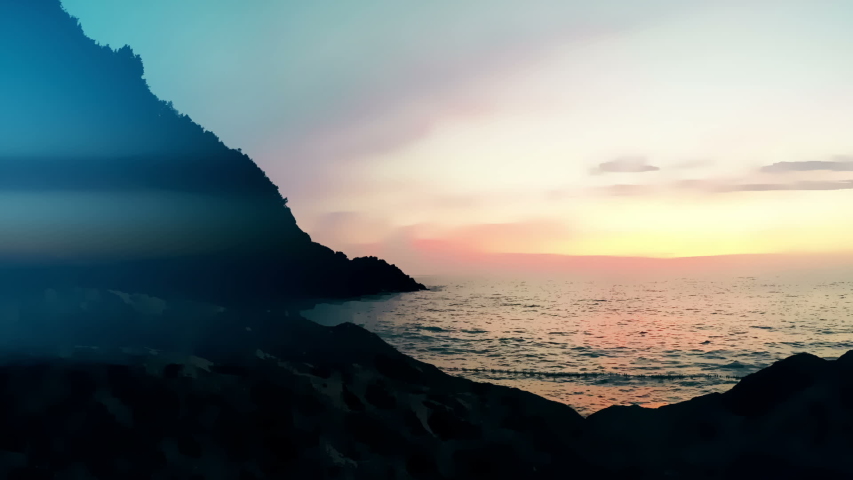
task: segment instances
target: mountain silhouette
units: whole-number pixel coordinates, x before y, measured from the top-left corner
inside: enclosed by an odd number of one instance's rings
[[[386,292],[412,291],[424,288],[397,268],[375,257],[351,259],[315,242],[299,228],[287,202],[266,175],[247,155],[230,147],[151,92],[145,80],[142,59],[126,46],[115,51],[85,36],[78,21],[63,9],[59,0],[0,0],[0,213],[0,286],[8,289],[77,286],[113,288],[172,297],[179,296],[225,304],[255,304],[296,299],[348,297]]]

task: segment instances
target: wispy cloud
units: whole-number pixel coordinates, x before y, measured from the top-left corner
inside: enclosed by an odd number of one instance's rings
[[[835,156],[832,160],[812,161],[779,162],[762,167],[760,171],[764,173],[780,173],[810,171],[840,171],[842,172],[853,171],[853,156]]]
[[[574,189],[568,187],[564,188],[550,190],[544,193],[543,198],[548,201],[561,201],[570,198],[575,198],[579,195]]]
[[[350,252],[362,252],[366,248],[380,248],[388,253],[390,249],[410,250],[413,244],[429,245],[432,250],[439,249],[445,252],[468,253],[507,252],[537,252],[548,251],[554,242],[564,241],[574,235],[572,229],[562,221],[550,219],[531,219],[505,223],[482,223],[448,227],[424,224],[402,226],[387,230],[383,236],[369,241],[360,241],[350,236],[327,237],[335,241],[332,245],[344,247]],[[348,214],[340,218],[348,221],[356,216],[352,214]]]
[[[649,185],[625,184],[616,184],[598,188],[598,191],[611,196],[634,196],[647,194],[653,191],[655,188]]]
[[[701,168],[713,165],[715,163],[709,159],[694,159],[681,162],[668,168],[683,170]]]
[[[544,199],[553,202],[557,202],[572,198],[580,198],[588,195],[599,196],[637,196],[649,194],[658,190],[658,186],[638,184],[614,184],[609,185],[585,188],[576,186],[551,190],[544,193]]]
[[[853,180],[846,180],[844,181],[803,181],[781,184],[743,184],[723,186],[716,191],[723,192],[750,191],[805,191],[828,190],[844,190],[853,189]]]
[[[719,193],[746,192],[793,191],[822,191],[849,190],[853,189],[853,180],[834,180],[802,181],[783,183],[758,183],[752,182],[746,183],[741,179],[692,179],[690,180],[683,180],[664,185],[616,184],[593,188],[593,192],[607,196],[632,196],[651,195],[670,192],[702,192],[710,194]]]
[[[313,240],[333,248],[343,248],[349,243],[367,243],[379,241],[392,229],[384,219],[373,217],[360,212],[346,211],[329,212],[319,218],[308,230]]]
[[[596,168],[592,170],[592,174],[611,173],[638,173],[656,171],[660,170],[659,167],[649,164],[647,158],[642,156],[623,156],[610,161],[599,164]]]
[[[296,196],[304,193],[302,185],[289,183],[294,169],[307,170],[306,174],[321,176],[330,166],[390,152],[428,137],[442,121],[455,118],[471,118],[489,113],[495,100],[484,86],[536,65],[566,45],[617,36],[646,23],[658,21],[653,8],[638,10],[630,14],[614,13],[611,18],[581,4],[556,10],[550,0],[538,0],[525,5],[524,15],[518,15],[516,7],[498,8],[492,13],[515,32],[513,41],[494,42],[494,26],[471,28],[468,21],[458,29],[467,32],[458,42],[448,39],[435,39],[429,34],[410,40],[414,32],[409,33],[395,45],[392,50],[407,53],[365,71],[347,72],[329,77],[352,80],[323,80],[334,86],[335,109],[313,112],[310,118],[300,118],[265,134],[267,139],[257,156],[272,176],[281,177],[281,183]],[[670,0],[656,0],[651,4],[660,4],[661,12],[683,9]],[[451,18],[453,23],[465,18],[462,14],[442,18],[439,29],[457,28],[446,23]],[[330,93],[321,91],[316,94],[326,103]],[[555,21],[555,17],[571,14],[571,20]],[[388,47],[384,44],[375,47],[378,52]],[[361,56],[382,57],[372,52]],[[441,47],[441,56],[431,52]]]

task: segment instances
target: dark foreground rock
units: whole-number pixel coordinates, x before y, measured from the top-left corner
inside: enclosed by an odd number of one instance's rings
[[[240,311],[189,302],[167,302],[151,296],[85,289],[49,290],[0,299],[0,478],[196,479],[375,479],[564,478],[568,470],[579,475],[591,468],[575,454],[584,421],[573,409],[520,390],[467,381],[401,354],[373,333],[349,323],[327,328],[300,317],[296,311]]]
[[[745,378],[727,392],[703,396],[684,402],[654,409],[614,406],[595,413],[585,420],[584,457],[632,478],[718,478],[751,479],[759,478],[790,479],[798,478],[847,479],[853,477],[853,350],[833,362],[805,353],[792,356]]]
[[[270,312],[230,310],[203,304],[166,302],[155,297],[75,288],[69,291],[48,290],[25,297],[0,298],[0,478],[175,478],[200,479],[303,478],[402,479],[701,478],[853,478],[853,351],[833,362],[806,354],[793,356],[745,378],[729,391],[655,409],[613,406],[584,419],[569,407],[520,390],[469,381],[403,355],[375,335],[351,323],[326,328],[300,317],[297,311]]]
[[[374,479],[565,478],[564,472],[585,472],[584,464],[573,453],[584,420],[569,408],[517,390],[475,383],[442,374],[432,367],[381,353],[360,356],[353,364],[278,360],[261,351],[253,365],[216,365],[196,357],[181,358],[162,354],[131,356],[88,348],[63,359],[17,358],[0,367],[0,478],[197,479],[361,478]],[[352,337],[352,326],[327,330],[329,338]]]

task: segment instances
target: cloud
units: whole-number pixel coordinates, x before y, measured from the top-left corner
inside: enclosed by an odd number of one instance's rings
[[[632,196],[643,195],[651,192],[655,187],[648,185],[626,184],[616,184],[598,188],[597,191],[598,191],[610,196]]]
[[[800,181],[788,183],[739,183],[734,180],[714,180],[710,179],[704,180],[694,180],[680,181],[672,185],[675,189],[700,191],[711,193],[754,192],[777,191],[822,191],[845,190],[853,189],[853,180],[827,181]]]
[[[809,171],[829,171],[844,172],[853,171],[853,156],[835,156],[832,160],[824,161],[806,161],[784,162],[779,162],[762,167],[760,171],[764,173],[779,173]]]
[[[832,190],[846,190],[853,189],[853,180],[846,180],[844,181],[805,181],[783,184],[744,184],[723,186],[717,191],[724,192],[749,191],[809,191]]]
[[[317,219],[308,231],[313,240],[333,248],[340,249],[351,243],[369,243],[379,241],[390,229],[389,225],[383,220],[360,212],[346,211],[339,211],[325,214]]]
[[[607,196],[636,196],[677,191],[689,191],[709,193],[755,192],[776,191],[822,191],[849,190],[853,189],[853,180],[825,181],[800,181],[788,183],[740,183],[735,179],[691,179],[679,181],[664,185],[618,184],[596,187],[590,191]]]
[[[480,224],[469,225],[452,230],[444,235],[444,239],[455,243],[460,246],[467,246],[479,251],[532,251],[540,250],[556,239],[564,239],[569,233],[567,226],[560,222],[551,220],[528,220],[508,223]]]
[[[675,165],[669,168],[682,170],[687,169],[703,168],[714,164],[713,160],[707,159],[695,159],[691,160],[688,160]]]
[[[553,202],[562,201],[571,198],[581,198],[589,195],[600,196],[636,196],[648,194],[657,190],[658,186],[637,184],[615,184],[587,188],[577,187],[567,187],[548,191],[544,193],[543,197],[546,201]]]
[[[675,183],[673,187],[680,189],[705,190],[709,190],[713,189],[712,187],[718,186],[720,182],[715,182],[711,180],[693,179],[684,179],[686,180],[681,180]]]
[[[367,252],[376,252],[390,258],[406,258],[420,251],[428,251],[462,255],[481,254],[492,252],[538,252],[547,251],[552,248],[554,242],[564,241],[573,235],[571,228],[561,221],[546,219],[532,219],[505,223],[488,223],[463,225],[452,227],[445,227],[429,224],[417,224],[397,227],[391,230],[380,240],[373,242],[350,242],[345,250],[359,256]]]
[[[381,43],[367,48],[358,42],[335,53],[337,58],[367,59],[368,64],[353,71],[330,72],[320,81],[305,82],[318,87],[305,91],[304,98],[320,97],[310,104],[298,97],[292,101],[305,104],[303,115],[294,118],[288,112],[300,112],[282,102],[265,124],[258,121],[259,139],[250,150],[258,162],[276,183],[293,197],[313,195],[317,187],[297,180],[309,177],[322,178],[337,165],[361,160],[394,151],[427,137],[444,121],[487,114],[497,102],[493,89],[483,87],[503,82],[520,71],[535,67],[568,44],[615,36],[658,20],[661,15],[684,9],[680,1],[653,0],[642,9],[621,7],[606,15],[600,14],[598,5],[586,7],[584,3],[536,0],[521,7],[511,2],[502,8],[488,2],[446,2],[447,7],[458,5],[470,13],[441,14],[439,19],[404,11],[406,20],[412,20],[413,26],[401,37],[398,26],[391,35],[380,29],[369,37],[382,39]],[[480,18],[486,12],[496,22],[471,22],[469,18]],[[435,31],[455,31],[458,35],[434,36]],[[348,41],[332,42],[322,39],[321,44],[350,45]],[[314,110],[313,104],[330,106],[322,110]],[[330,60],[327,64],[349,63]],[[470,6],[481,4],[482,10]],[[510,38],[503,32],[514,32]]]
[[[550,190],[544,193],[544,199],[548,201],[559,201],[564,200],[568,198],[574,198],[578,196],[577,192],[574,189],[566,187],[567,188],[562,188]]]
[[[660,170],[660,168],[649,164],[646,157],[638,156],[622,156],[611,161],[602,163],[592,171],[593,174],[608,173],[640,173]]]
[[[452,209],[465,209],[475,207],[478,203],[477,198],[472,195],[450,195],[436,198],[434,201],[434,205],[439,208]]]
[[[392,50],[407,53],[397,58],[388,58],[367,71],[343,72],[332,77],[340,79],[321,82],[335,84],[335,108],[315,112],[308,118],[300,118],[274,130],[267,126],[266,138],[256,155],[274,175],[281,164],[291,171],[296,163],[303,169],[326,170],[329,164],[339,164],[393,151],[428,136],[438,124],[450,118],[466,118],[488,113],[495,101],[483,86],[516,72],[535,65],[566,44],[619,34],[648,20],[643,18],[554,21],[554,13],[546,0],[535,15],[549,21],[532,24],[521,19],[530,15],[510,15],[510,11],[501,11],[502,22],[514,26],[517,41],[496,43],[492,39],[494,26],[473,28],[459,40],[436,39],[428,34],[414,39],[412,31],[401,40],[396,32],[392,38],[397,44]],[[374,51],[346,54],[356,57],[384,58],[376,53],[391,43],[386,42]],[[453,22],[462,21],[467,31],[471,23],[463,16],[452,16]],[[327,99],[329,91],[309,92]],[[434,28],[449,29],[450,25],[440,23]],[[435,55],[436,48],[441,48],[442,55]],[[299,190],[299,185],[287,186]],[[280,175],[286,183],[288,176]],[[282,158],[293,159],[285,163]]]
[[[853,256],[836,254],[832,255],[729,255],[666,259],[620,256],[583,255],[577,256],[553,254],[488,252],[460,242],[458,238],[447,238],[441,234],[423,234],[416,226],[399,228],[383,242],[374,244],[354,245],[346,252],[351,256],[375,255],[390,259],[408,273],[413,275],[478,274],[509,274],[541,272],[575,276],[612,276],[621,280],[627,276],[665,273],[683,275],[687,272],[718,272],[728,275],[743,270],[743,276],[796,268],[832,267],[849,268],[853,261]],[[461,229],[492,233],[501,229],[513,229],[512,225],[520,228],[525,226],[523,222],[499,227],[476,225]]]

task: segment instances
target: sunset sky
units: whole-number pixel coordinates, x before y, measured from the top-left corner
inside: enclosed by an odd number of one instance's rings
[[[220,0],[62,0],[68,12],[79,18],[87,35],[116,49],[128,43],[142,58],[152,91],[235,148],[248,152],[288,198],[299,224],[317,241],[352,255],[377,254],[415,273],[435,273],[434,256],[488,260],[490,254],[539,254],[671,257],[780,253],[848,254],[853,246],[853,2],[764,0],[447,1],[417,2],[370,0],[346,3]]]

